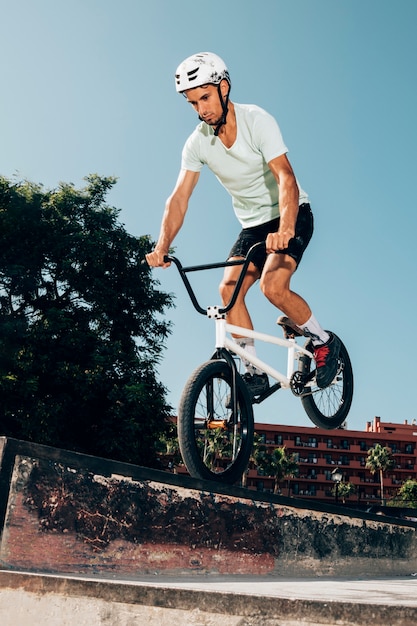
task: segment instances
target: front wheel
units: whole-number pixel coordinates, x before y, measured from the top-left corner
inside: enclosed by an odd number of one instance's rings
[[[186,467],[191,476],[202,479],[218,481],[229,484],[236,483],[247,469],[253,444],[254,426],[252,406],[245,385],[240,376],[236,373],[237,399],[237,414],[235,415],[231,407],[232,368],[225,361],[213,360],[200,365],[193,373],[186,384],[180,400],[178,416],[178,437],[181,454]]]
[[[316,387],[314,378],[304,389],[301,401],[306,412],[313,423],[317,426],[326,429],[334,429],[339,427],[346,419],[351,406],[353,395],[353,375],[351,363],[348,353],[342,341],[338,361],[338,370],[335,378],[329,386],[323,389]],[[302,374],[307,375],[315,368],[315,362],[304,354],[300,359],[299,364],[299,370]],[[305,348],[311,352],[313,351],[311,339],[306,343]]]

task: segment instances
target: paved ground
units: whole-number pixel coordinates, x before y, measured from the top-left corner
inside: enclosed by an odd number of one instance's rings
[[[0,571],[0,625],[5,626],[71,626],[134,626],[138,625],[155,626],[175,625],[212,626],[317,626],[323,624],[331,626],[414,626],[417,622],[417,575],[393,579],[354,580],[350,579],[328,579],[302,580],[201,577],[183,579],[164,577],[141,577],[137,580],[128,580],[64,576],[51,576]]]
[[[417,574],[406,578],[392,579],[355,580],[347,579],[303,579],[291,580],[266,578],[261,580],[246,578],[212,578],[208,577],[203,580],[189,578],[185,580],[175,580],[165,577],[159,577],[156,581],[149,578],[143,578],[139,581],[124,581],[130,584],[145,585],[159,588],[186,589],[211,593],[230,593],[248,596],[310,600],[326,602],[351,602],[355,603],[417,607]]]

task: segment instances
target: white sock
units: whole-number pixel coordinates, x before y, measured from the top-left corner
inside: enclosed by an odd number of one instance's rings
[[[234,340],[238,345],[244,349],[253,356],[256,356],[256,349],[254,343],[254,339],[250,338],[245,338],[234,338]],[[258,375],[264,373],[257,368],[248,361],[242,357],[242,364],[244,365],[245,369],[248,373],[252,375],[256,374]]]
[[[312,338],[313,345],[318,345],[326,343],[330,338],[329,334],[324,330],[322,328],[318,322],[313,313],[307,322],[298,326],[304,331],[304,334]]]

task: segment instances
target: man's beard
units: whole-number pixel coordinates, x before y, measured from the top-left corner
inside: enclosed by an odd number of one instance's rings
[[[210,121],[210,122],[201,117],[199,117],[199,119],[212,127],[216,127],[222,123],[223,117],[221,116],[215,121]]]

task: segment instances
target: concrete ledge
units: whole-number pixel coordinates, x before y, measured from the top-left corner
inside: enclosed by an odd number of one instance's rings
[[[354,582],[346,580],[332,581],[263,582],[216,581],[197,584],[192,581],[175,583],[171,580],[117,582],[4,572],[0,572],[0,623],[4,626],[30,626],[38,622],[45,626],[102,626],[113,624],[120,626],[145,623],[149,626],[169,626],[173,623],[203,626],[304,626],[333,625],[344,626],[414,626],[417,622],[416,580]]]
[[[416,523],[372,516],[338,507],[307,502],[225,486],[32,444],[0,438],[0,566],[5,569],[62,574],[136,576],[147,574],[196,575],[239,575],[289,577],[358,576],[405,576],[417,571]]]

